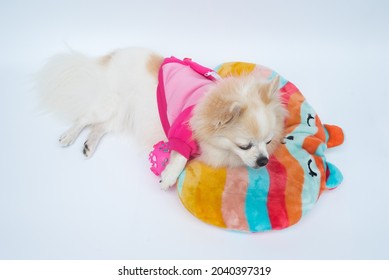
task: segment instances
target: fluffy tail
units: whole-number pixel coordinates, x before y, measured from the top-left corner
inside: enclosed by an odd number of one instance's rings
[[[109,91],[109,84],[107,80],[106,70],[103,59],[91,58],[76,52],[60,54],[51,58],[48,62],[38,74],[36,80],[36,89],[41,98],[42,102],[48,110],[56,113],[60,116],[72,121],[75,121],[86,116],[94,111],[96,106],[98,106],[107,95]]]

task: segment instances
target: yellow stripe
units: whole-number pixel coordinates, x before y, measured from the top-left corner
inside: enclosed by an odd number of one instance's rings
[[[232,76],[239,76],[245,73],[251,73],[254,69],[256,66],[256,64],[241,62],[231,62],[229,63],[225,63],[219,68],[218,73],[221,77]]]
[[[194,216],[207,223],[221,227],[226,228],[223,218],[221,208],[222,210],[222,196],[226,180],[226,169],[213,169],[197,161],[193,160],[186,166],[186,175],[181,194],[181,200],[184,205]]]

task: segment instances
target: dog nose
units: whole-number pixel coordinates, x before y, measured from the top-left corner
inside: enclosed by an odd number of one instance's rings
[[[258,158],[256,162],[257,166],[262,167],[266,165],[267,165],[268,161],[269,161],[267,157],[262,157]]]

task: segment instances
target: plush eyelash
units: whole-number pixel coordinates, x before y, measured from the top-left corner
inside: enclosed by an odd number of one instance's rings
[[[247,144],[249,145],[242,146],[238,145],[239,148],[243,150],[248,150],[253,147],[253,144],[251,143]]]

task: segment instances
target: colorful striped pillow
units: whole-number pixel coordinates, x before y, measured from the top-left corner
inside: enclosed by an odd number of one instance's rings
[[[177,186],[179,196],[183,204],[194,216],[207,223],[227,229],[250,232],[258,232],[276,229],[283,229],[296,223],[312,208],[323,191],[334,188],[342,182],[342,174],[335,166],[327,162],[324,155],[326,149],[342,144],[344,136],[341,128],[329,125],[323,125],[313,108],[306,101],[304,97],[292,83],[280,77],[280,89],[284,103],[289,112],[289,116],[286,120],[286,136],[284,142],[271,157],[267,166],[259,169],[253,169],[248,167],[215,169],[193,160],[189,163],[179,178]],[[269,80],[273,79],[277,73],[265,67],[249,63],[236,62],[223,64],[216,69],[220,76],[237,75],[256,71]]]

